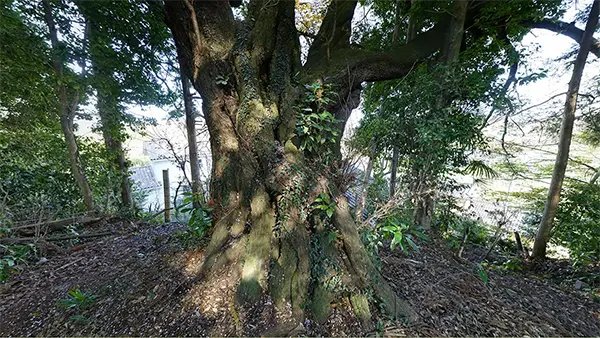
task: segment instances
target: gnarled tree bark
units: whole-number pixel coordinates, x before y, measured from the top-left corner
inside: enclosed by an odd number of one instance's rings
[[[308,317],[318,321],[326,320],[333,303],[348,300],[358,318],[367,326],[372,304],[368,299],[375,299],[393,316],[413,319],[416,315],[410,306],[396,295],[375,267],[361,240],[343,194],[344,187],[336,182],[336,176],[324,158],[326,153],[338,154],[342,131],[352,109],[358,106],[361,83],[403,77],[417,63],[439,52],[444,46],[450,18],[444,15],[435,26],[403,45],[398,45],[386,52],[367,51],[350,45],[351,22],[358,1],[338,0],[331,1],[318,33],[308,51],[306,63],[301,64],[293,1],[268,1],[250,0],[245,21],[236,21],[228,1],[209,1],[175,0],[165,2],[166,21],[172,31],[183,71],[203,99],[203,110],[209,133],[213,163],[209,203],[214,207],[211,240],[205,250],[205,259],[196,274],[205,285],[226,285],[221,305],[252,309],[256,315],[273,309],[278,328],[251,329],[250,318],[240,318],[238,333],[260,334],[267,330],[270,334],[287,335]],[[332,113],[341,122],[335,144],[325,143],[315,153],[302,148],[296,133],[297,121],[306,113],[297,108],[303,101],[305,86],[319,82],[330,85],[337,99],[320,108]],[[313,201],[321,194],[330,196],[336,202],[329,218],[314,212]],[[331,281],[340,281],[342,288],[331,287]],[[227,305],[227,299],[235,300],[235,305]]]

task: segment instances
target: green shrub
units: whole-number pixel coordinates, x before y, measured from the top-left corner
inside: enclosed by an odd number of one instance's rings
[[[188,214],[189,216],[188,227],[184,234],[187,239],[201,239],[206,235],[212,224],[212,219],[210,215],[212,209],[205,205],[201,204],[199,208],[195,208],[194,205],[196,203],[200,204],[202,201],[201,197],[197,196],[190,192],[184,192],[184,198],[181,205],[177,207],[177,212],[183,214]]]
[[[36,253],[36,247],[32,244],[26,245],[14,244],[12,245],[0,245],[0,252],[2,252],[2,256],[0,259],[0,282],[5,282],[9,278],[11,274],[19,273],[20,269],[19,265],[26,265],[28,261]]]
[[[429,238],[423,233],[421,228],[419,227],[412,226],[400,220],[399,218],[393,216],[385,219],[377,225],[383,239],[390,240],[390,247],[393,251],[398,246],[405,254],[409,254],[409,248],[415,251],[419,251],[419,246],[414,242],[417,237],[423,240],[429,240]]]
[[[66,298],[62,299],[57,302],[57,306],[69,310],[77,312],[83,311],[85,310],[94,304],[96,300],[96,296],[86,293],[82,291],[78,288],[74,287],[69,290]]]
[[[2,157],[0,164],[0,189],[2,199],[6,193],[6,203],[2,212],[3,221],[16,221],[42,217],[63,218],[85,211],[85,206],[78,187],[70,170],[65,142],[60,131],[44,126],[35,126],[36,133],[28,133],[14,127],[0,132],[0,153]],[[107,160],[103,143],[93,139],[80,137],[78,141],[82,165],[92,189],[97,207],[108,207],[112,212],[117,209],[118,198],[115,193],[120,188],[120,182],[112,164]]]
[[[555,226],[551,240],[555,243],[564,246],[569,249],[572,260],[576,263],[585,263],[589,262],[600,261],[600,185],[596,184],[576,183],[570,183],[563,190],[561,202],[557,214],[555,222]]]
[[[479,220],[459,215],[455,213],[451,210],[453,205],[445,205],[445,208],[441,208],[436,215],[436,221],[441,233],[448,239],[452,241],[451,239],[462,239],[467,228],[469,229],[469,234],[467,239],[469,242],[481,245],[487,245],[491,235],[489,230],[485,224]]]
[[[561,198],[554,223],[554,227],[551,238],[551,243],[557,244],[567,248],[574,263],[586,263],[600,260],[600,185],[568,181],[563,187]],[[527,233],[531,238],[535,236],[540,223],[546,197],[545,193],[536,192],[528,195],[520,196],[527,204],[527,211],[523,221]]]

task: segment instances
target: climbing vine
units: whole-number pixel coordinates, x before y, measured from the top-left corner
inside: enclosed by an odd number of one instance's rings
[[[339,131],[338,125],[341,121],[336,119],[326,108],[333,100],[334,93],[329,84],[325,84],[321,81],[317,81],[313,83],[305,86],[305,91],[303,99],[298,107],[297,134],[300,139],[300,150],[305,150],[312,154],[319,152],[322,154],[329,154],[331,150],[323,152],[324,148],[328,149],[327,145],[335,144]]]

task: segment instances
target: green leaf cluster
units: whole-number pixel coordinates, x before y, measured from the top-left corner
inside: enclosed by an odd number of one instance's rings
[[[185,236],[189,239],[199,240],[205,236],[212,225],[212,219],[211,215],[212,209],[203,203],[203,198],[191,192],[184,192],[184,198],[181,205],[177,207],[177,212],[181,214],[185,214],[189,215],[189,219],[187,223],[188,227],[185,232]],[[200,204],[200,207],[194,207],[194,204]]]
[[[390,240],[390,249],[394,249],[398,246],[405,254],[409,254],[409,250],[419,251],[419,246],[415,243],[415,239],[419,238],[422,240],[428,241],[429,237],[424,233],[420,227],[412,226],[404,222],[397,217],[393,216],[385,218],[385,219],[377,225],[378,229],[382,235],[383,239]]]
[[[335,144],[339,131],[339,122],[326,108],[333,100],[330,86],[319,81],[313,83],[305,86],[305,94],[301,104],[297,108],[298,112],[298,116],[296,128],[297,134],[300,139],[300,149],[315,154],[325,149],[328,149],[328,145]]]

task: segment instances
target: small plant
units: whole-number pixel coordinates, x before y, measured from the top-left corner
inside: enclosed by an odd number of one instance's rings
[[[62,299],[57,302],[57,306],[66,310],[70,316],[69,316],[68,320],[73,322],[77,324],[86,324],[89,322],[89,318],[84,315],[84,311],[88,309],[95,304],[96,300],[96,296],[81,291],[78,287],[74,287],[69,290],[66,298]]]
[[[517,258],[512,258],[502,263],[502,265],[505,270],[514,271],[522,271],[523,267],[522,260]]]
[[[85,310],[95,303],[96,297],[92,295],[86,293],[82,291],[78,288],[74,287],[69,290],[66,298],[62,299],[57,302],[57,306],[69,310],[81,311]]]
[[[11,231],[10,227],[6,226],[0,226],[0,238],[4,237],[10,234]]]
[[[212,208],[202,204],[196,209],[193,204],[200,204],[201,198],[190,192],[185,192],[183,202],[177,209],[177,213],[189,213],[190,217],[188,223],[188,228],[186,232],[187,237],[193,239],[202,239],[210,228],[212,223],[212,219],[210,215]]]
[[[488,281],[488,276],[485,267],[488,265],[485,263],[478,263],[475,268],[476,271],[480,279],[484,285],[487,285]]]
[[[596,302],[596,303],[600,303],[600,290],[599,290],[595,292],[592,290],[591,289],[590,293],[592,300]]]
[[[372,260],[378,269],[381,270],[381,261],[379,255],[379,248],[383,246],[381,239],[381,235],[378,230],[371,227],[363,227],[360,232],[362,242],[370,256]]]
[[[6,245],[0,245],[0,251],[5,253],[0,259],[0,282],[4,282],[8,279],[10,275],[16,273],[20,272],[19,265],[26,265],[29,258],[34,254],[36,249],[33,244],[25,245],[13,244],[15,245],[4,246]]]
[[[390,246],[392,250],[398,247],[407,255],[409,252],[409,247],[415,251],[419,251],[419,246],[414,242],[416,236],[424,240],[430,240],[421,230],[420,228],[410,226],[394,217],[389,217],[379,224],[379,228],[382,233],[384,239],[389,240],[391,239]]]
[[[315,152],[320,149],[323,149],[322,146],[327,143],[334,144],[339,133],[339,129],[338,125],[340,121],[336,119],[329,111],[324,110],[325,106],[332,102],[330,95],[331,91],[329,85],[324,84],[320,81],[317,81],[312,84],[305,86],[306,90],[301,106],[297,107],[298,111],[297,134],[301,139],[300,149]]]
[[[314,209],[320,210],[324,212],[327,216],[327,218],[331,218],[335,212],[335,208],[338,204],[334,201],[331,201],[330,195],[321,193],[318,196],[314,201],[313,204]]]

